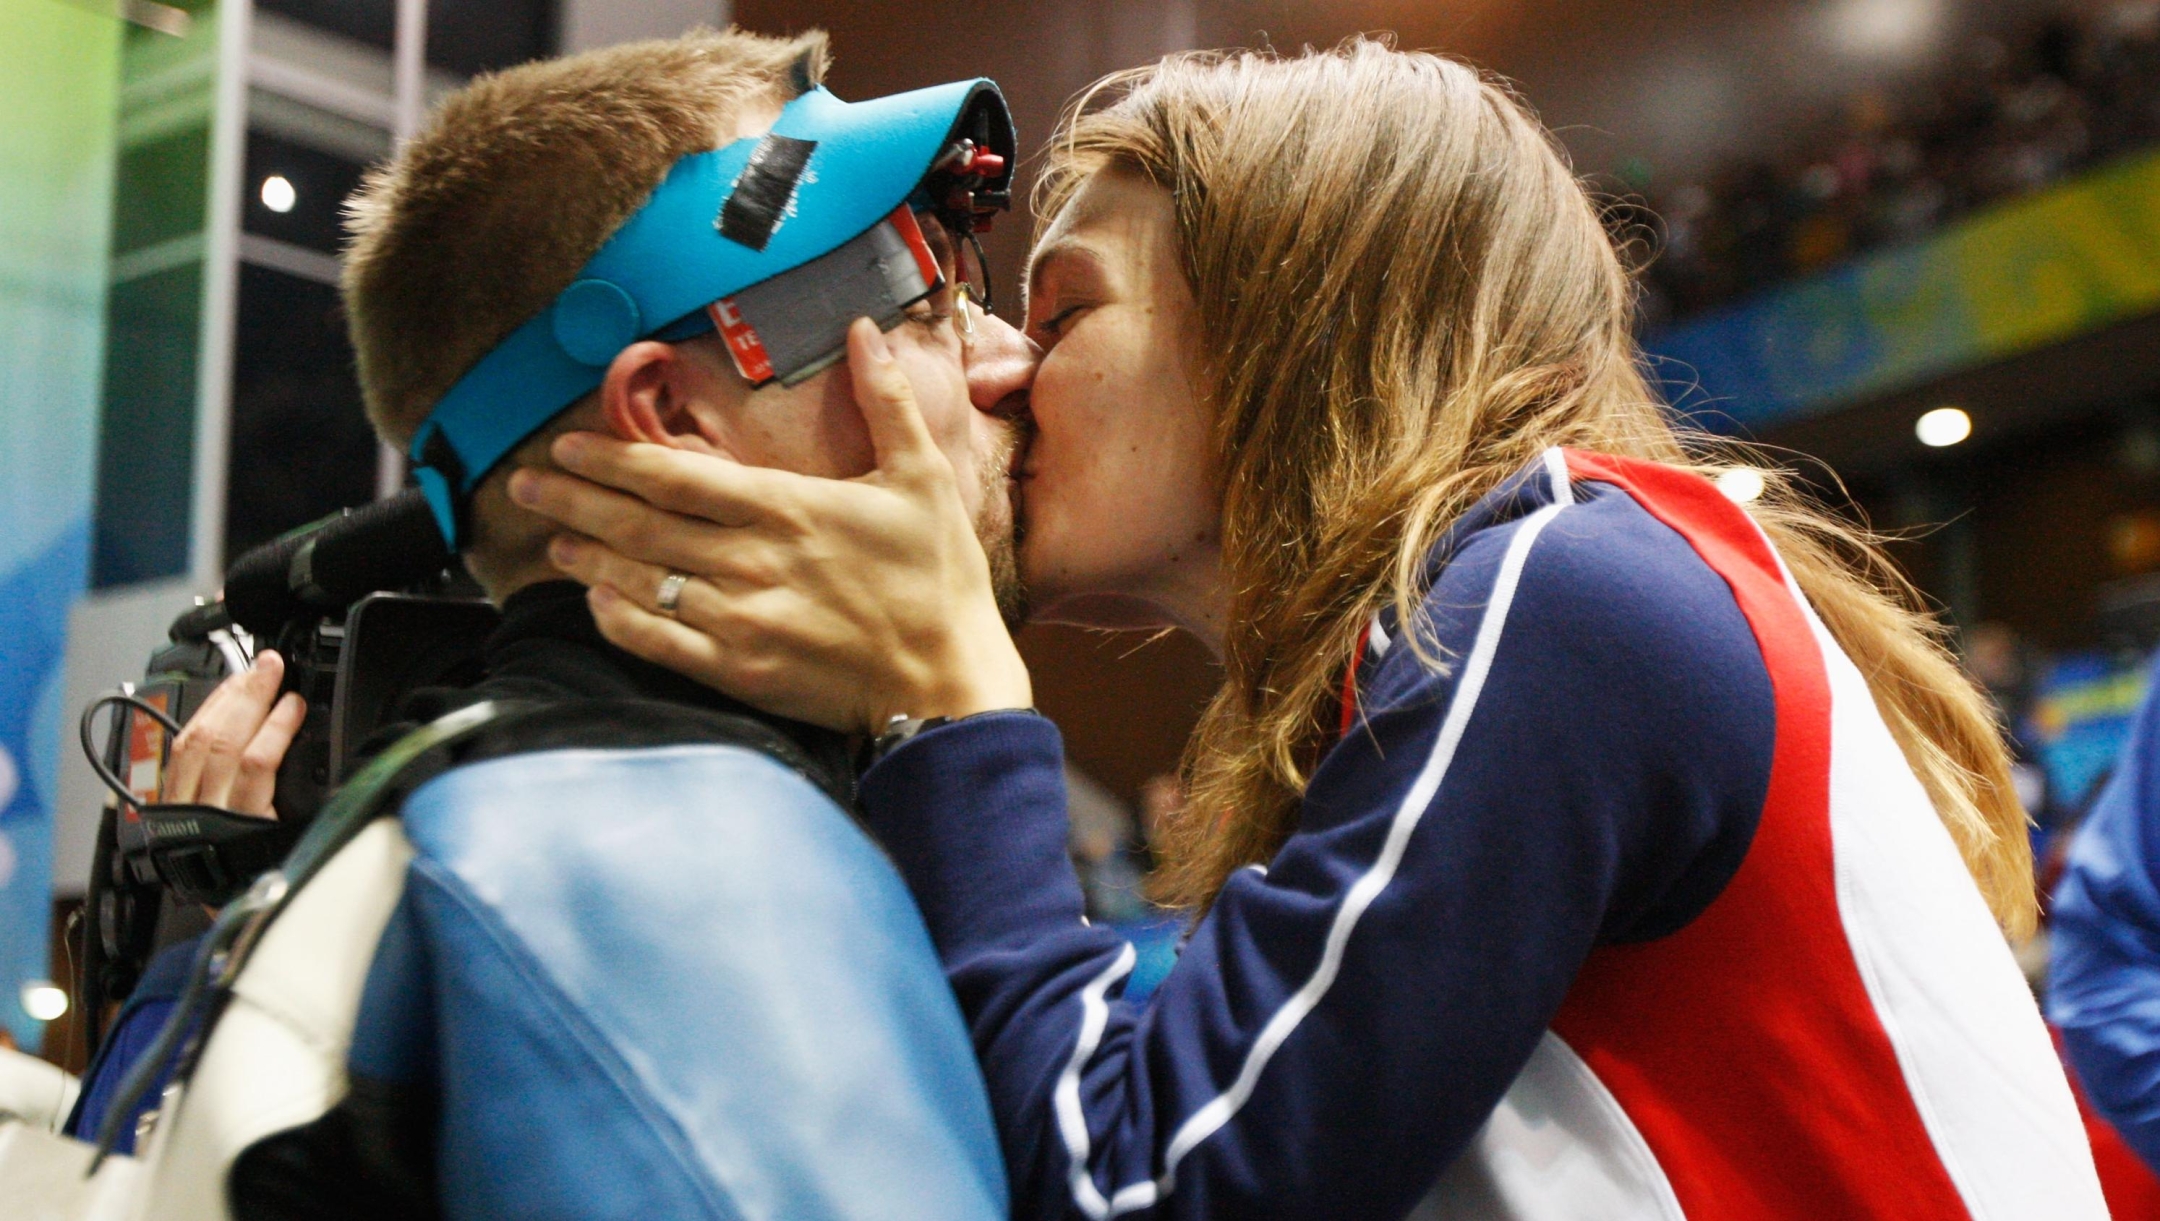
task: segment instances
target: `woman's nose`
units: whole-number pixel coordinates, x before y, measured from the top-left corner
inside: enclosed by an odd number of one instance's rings
[[[995,315],[978,316],[975,334],[967,349],[966,362],[971,402],[978,410],[998,414],[1008,414],[1016,407],[1015,396],[1024,396],[1030,386],[1042,352],[1016,328]]]

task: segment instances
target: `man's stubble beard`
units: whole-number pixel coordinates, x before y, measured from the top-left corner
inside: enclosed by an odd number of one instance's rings
[[[999,444],[978,468],[981,500],[974,528],[989,565],[994,598],[1007,629],[1017,630],[1029,617],[1030,601],[1017,556],[1026,529],[1017,481],[1009,477],[1014,459],[1032,436],[1032,417],[1023,414],[1005,423]]]

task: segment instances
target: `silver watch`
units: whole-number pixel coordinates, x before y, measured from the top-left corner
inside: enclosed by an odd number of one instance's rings
[[[1026,708],[993,709],[958,717],[937,716],[927,717],[914,717],[904,713],[896,714],[889,719],[884,729],[871,743],[867,765],[873,765],[903,744],[925,731],[974,717],[1010,713],[1040,716],[1039,711],[1031,707]]]

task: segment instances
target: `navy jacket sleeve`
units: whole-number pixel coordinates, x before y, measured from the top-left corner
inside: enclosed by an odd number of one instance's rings
[[[1143,1008],[1118,999],[1134,952],[1112,932],[1083,922],[1081,894],[1066,860],[1058,736],[1047,720],[1020,716],[975,717],[920,735],[864,777],[864,807],[916,894],[969,1022],[997,1116],[1019,1217],[1351,1217],[1401,1215],[1469,1141],[1533,1050],[1588,951],[1601,941],[1655,937],[1686,923],[1715,897],[1745,854],[1767,789],[1774,710],[1761,655],[1725,584],[1677,536],[1615,491],[1559,512],[1533,512],[1479,529],[1456,550],[1424,603],[1432,638],[1447,662],[1437,671],[1399,641],[1366,670],[1363,722],[1321,762],[1294,835],[1269,864],[1233,875],[1163,985]]]
[[[150,1050],[173,1013],[201,939],[199,935],[164,948],[152,960],[118,1015],[84,1078],[82,1092],[68,1127],[69,1134],[85,1140],[95,1140],[121,1085],[140,1058]],[[160,1105],[162,1094],[177,1065],[169,1061],[140,1099],[114,1146],[118,1153],[133,1153],[140,1116]]]
[[[2093,1107],[2108,1119],[2148,1164],[2160,1168],[2160,683],[2148,692],[2110,782],[2071,843],[2067,867],[2053,899],[2048,1016],[2060,1028],[2067,1053]]]

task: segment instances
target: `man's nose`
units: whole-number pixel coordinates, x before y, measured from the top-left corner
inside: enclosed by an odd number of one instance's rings
[[[971,402],[980,411],[1007,416],[1022,407],[1042,352],[1016,328],[994,315],[978,315],[975,335],[967,350],[967,373]]]

